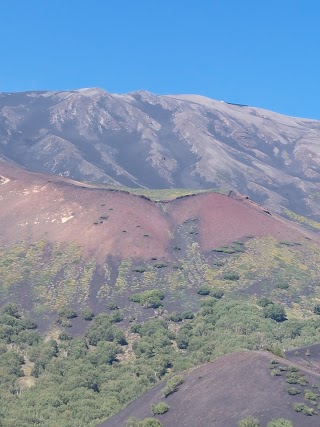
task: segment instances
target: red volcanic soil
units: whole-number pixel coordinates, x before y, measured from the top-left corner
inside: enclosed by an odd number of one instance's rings
[[[192,218],[197,218],[199,223],[200,237],[200,242],[202,250],[206,251],[218,246],[231,243],[246,236],[252,235],[256,237],[269,236],[279,237],[281,239],[291,239],[299,233],[292,225],[276,216],[273,216],[258,205],[244,198],[239,198],[227,196],[217,193],[208,193],[182,199],[175,200],[169,203],[168,211],[177,225],[186,220]]]
[[[0,188],[0,242],[5,244],[27,239],[34,241],[40,239],[46,234],[49,240],[55,242],[72,241],[82,246],[88,254],[93,255],[99,259],[104,259],[109,254],[114,256],[136,258],[147,260],[151,257],[170,257],[171,239],[178,227],[189,219],[197,219],[199,243],[203,251],[228,243],[249,235],[260,236],[274,236],[283,239],[297,239],[304,233],[288,222],[267,213],[261,208],[247,200],[242,200],[216,193],[207,193],[182,198],[166,203],[165,213],[160,204],[141,196],[133,195],[127,192],[98,188],[63,178],[30,172],[0,163],[0,173],[5,179]]]
[[[127,418],[134,417],[141,419],[152,416],[151,405],[163,401],[167,402],[170,407],[169,411],[161,416],[157,416],[161,421],[164,427],[183,427],[187,426],[198,427],[236,427],[239,420],[252,415],[259,420],[262,427],[266,427],[268,422],[274,418],[283,418],[291,420],[294,427],[318,427],[320,423],[320,415],[308,416],[295,412],[292,406],[295,402],[304,402],[312,408],[312,404],[304,399],[304,388],[300,386],[294,386],[300,390],[301,394],[296,396],[290,396],[287,391],[290,386],[285,380],[286,371],[279,377],[272,376],[269,367],[270,361],[276,358],[281,366],[287,366],[291,363],[266,352],[251,352],[234,353],[216,360],[212,363],[204,365],[182,375],[185,381],[176,392],[164,399],[162,390],[166,383],[160,384],[130,404],[126,408],[103,423],[100,427],[123,427]],[[309,383],[320,386],[320,375],[297,365],[300,373],[304,374]]]

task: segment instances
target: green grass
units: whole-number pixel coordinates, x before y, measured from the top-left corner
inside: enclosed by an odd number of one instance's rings
[[[88,182],[88,184],[96,187],[109,189],[112,190],[126,191],[132,194],[140,196],[144,196],[152,200],[157,202],[166,201],[170,201],[175,199],[181,197],[205,193],[217,192],[222,194],[226,192],[226,190],[220,188],[212,189],[200,189],[202,190],[179,188],[156,189],[140,188],[134,188],[122,186],[112,186],[103,184]]]

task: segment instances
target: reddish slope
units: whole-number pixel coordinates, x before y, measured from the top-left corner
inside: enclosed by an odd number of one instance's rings
[[[73,241],[84,247],[87,252],[103,259],[109,254],[121,257],[148,259],[152,256],[160,257],[170,256],[171,238],[179,226],[189,219],[197,219],[199,243],[204,251],[223,244],[227,244],[247,235],[262,236],[269,235],[285,239],[299,238],[301,232],[290,224],[268,214],[251,202],[215,193],[207,193],[179,199],[166,203],[165,213],[160,205],[143,197],[135,196],[122,191],[112,191],[93,187],[62,178],[33,173],[0,164],[0,173],[5,179],[0,187],[0,242],[8,243],[24,239],[36,240],[42,238],[45,233],[51,241]]]

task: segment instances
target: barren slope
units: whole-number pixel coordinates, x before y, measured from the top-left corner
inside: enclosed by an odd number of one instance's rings
[[[304,234],[287,222],[271,215],[258,206],[245,199],[232,194],[228,196],[214,192],[210,192],[189,197],[185,197],[165,203],[156,203],[142,196],[136,196],[126,192],[95,188],[65,179],[27,172],[16,168],[2,165],[0,170],[4,181],[0,188],[0,214],[1,220],[0,241],[7,244],[22,240],[37,241],[45,235],[51,242],[75,242],[85,249],[87,253],[103,259],[110,255],[122,258],[128,257],[145,260],[153,257],[173,257],[172,240],[178,229],[189,222],[196,222],[197,231],[192,238],[199,243],[202,251],[207,251],[217,246],[231,243],[236,240],[251,235],[256,237],[265,236],[272,236],[282,239],[291,239],[298,238]]]
[[[254,200],[280,212],[285,208],[315,218],[319,215],[320,171],[320,121],[288,117],[258,108],[234,105],[194,95],[179,95],[161,96],[141,91],[122,95],[111,94],[99,89],[82,89],[62,92],[0,93],[0,155],[32,170],[57,174],[79,180],[94,181],[126,185],[130,187],[166,188],[170,187],[193,188],[221,188],[247,194]]]

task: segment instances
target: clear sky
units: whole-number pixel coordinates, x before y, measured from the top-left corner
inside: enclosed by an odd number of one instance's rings
[[[185,93],[197,93],[221,100],[258,106],[287,114],[320,119],[320,0],[315,0],[0,0],[0,91],[49,90],[60,90],[87,87],[100,87],[108,91],[120,93],[142,89],[162,94]]]

